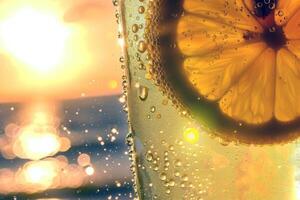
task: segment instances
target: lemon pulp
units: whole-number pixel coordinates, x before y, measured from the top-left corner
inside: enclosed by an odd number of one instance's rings
[[[220,110],[230,118],[250,124],[263,124],[275,119],[281,122],[290,122],[300,117],[300,3],[293,1],[271,1],[215,0],[185,0],[183,4],[184,14],[180,19],[177,28],[177,41],[180,51],[184,55],[183,70],[186,77],[199,94],[212,101],[218,102]],[[268,6],[264,12],[259,12],[258,7]]]
[[[300,2],[276,0],[183,0],[161,0],[159,1],[150,1],[147,19],[145,36],[148,46],[148,72],[155,84],[159,86],[161,91],[167,95],[182,114],[190,116],[200,124],[210,135],[220,137],[226,140],[259,144],[282,143],[293,140],[300,135],[300,90],[299,86],[300,72],[300,64],[298,59],[300,55]]]

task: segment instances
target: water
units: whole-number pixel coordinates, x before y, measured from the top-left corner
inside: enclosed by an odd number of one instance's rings
[[[6,187],[14,188],[15,186],[8,182],[4,182],[5,177],[1,176],[1,184],[5,184],[1,189],[0,199],[95,199],[132,199],[133,194],[131,176],[129,169],[130,163],[128,159],[128,149],[125,143],[125,137],[128,131],[126,117],[122,110],[122,106],[118,100],[119,96],[109,96],[105,97],[83,98],[75,100],[70,100],[61,102],[60,111],[60,135],[64,136],[70,139],[72,146],[65,152],[59,152],[52,157],[63,156],[68,159],[69,163],[78,165],[78,155],[88,155],[90,159],[95,172],[93,176],[86,176],[84,183],[77,187],[70,187],[70,185],[62,188],[54,188],[54,187],[28,194],[22,193],[3,194]],[[0,104],[1,128],[15,120],[17,114],[22,109],[22,104]],[[0,160],[1,170],[8,168],[15,171],[29,161],[18,158],[11,159],[7,159],[0,155]],[[78,177],[73,175],[72,182],[75,183]],[[26,187],[19,186],[19,190]],[[15,107],[13,111],[9,108]],[[115,135],[115,139],[111,136]]]

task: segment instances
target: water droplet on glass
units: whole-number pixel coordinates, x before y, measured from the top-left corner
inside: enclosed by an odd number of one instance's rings
[[[140,6],[138,9],[138,11],[141,15],[142,14],[145,12],[145,7],[144,6]]]
[[[148,151],[146,155],[146,157],[147,161],[151,162],[153,159],[153,153],[152,155],[151,151]]]
[[[165,173],[163,172],[162,172],[159,177],[161,181],[162,180],[163,181],[167,179],[167,177]]]
[[[135,25],[132,25],[132,30],[134,33],[138,32],[139,28],[137,24],[133,24]]]
[[[138,90],[139,92],[139,96],[140,100],[145,101],[147,99],[148,95],[148,90],[150,90],[146,87],[142,86],[140,86]]]
[[[153,114],[156,110],[156,107],[155,106],[151,106],[150,110]]]
[[[144,53],[147,49],[147,45],[144,41],[140,41],[138,45],[138,51],[142,53]]]

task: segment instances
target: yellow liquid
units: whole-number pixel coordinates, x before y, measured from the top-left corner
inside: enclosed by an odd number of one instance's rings
[[[135,177],[137,194],[139,199],[161,199],[212,200],[219,199],[230,200],[237,199],[246,200],[285,199],[290,200],[297,199],[299,183],[297,165],[299,165],[297,158],[299,154],[295,142],[268,145],[264,144],[256,145],[253,137],[247,142],[247,136],[240,140],[234,140],[234,134],[238,134],[233,129],[229,138],[225,135],[219,135],[209,129],[216,127],[206,119],[214,120],[214,117],[203,112],[204,121],[193,117],[193,114],[188,113],[181,95],[168,87],[168,82],[163,70],[159,67],[163,66],[162,59],[174,62],[174,66],[178,64],[178,57],[165,59],[165,55],[170,55],[163,46],[168,45],[168,40],[156,40],[155,35],[159,30],[159,35],[169,31],[170,24],[161,24],[161,29],[158,30],[148,25],[156,22],[148,16],[155,15],[155,9],[159,10],[165,6],[170,5],[171,1],[155,0],[124,0],[120,2],[122,27],[122,34],[125,40],[125,62],[127,66],[127,87],[126,92],[128,100],[129,115],[131,134],[128,139],[132,149],[131,153]],[[169,43],[169,48],[177,49],[176,44]],[[157,50],[152,49],[153,44],[157,44]],[[177,1],[172,1],[174,8]],[[175,80],[169,83],[176,84]],[[169,77],[176,76],[171,73]],[[186,89],[187,94],[191,93]]]

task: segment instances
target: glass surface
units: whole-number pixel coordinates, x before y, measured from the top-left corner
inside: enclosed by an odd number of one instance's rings
[[[299,152],[297,144],[299,125],[298,105],[299,89],[298,38],[299,8],[297,1],[253,1],[231,0],[227,1],[211,0],[123,0],[114,2],[120,6],[120,36],[124,51],[124,57],[119,60],[126,66],[128,107],[131,132],[127,139],[132,149],[132,166],[135,179],[136,199],[185,199],[190,200],[241,199],[245,200],[282,199],[299,199]]]

